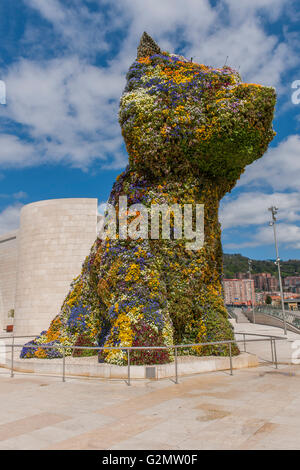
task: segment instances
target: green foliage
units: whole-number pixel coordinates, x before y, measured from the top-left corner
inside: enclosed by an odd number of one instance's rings
[[[239,254],[223,254],[223,269],[225,278],[234,278],[237,272],[245,273],[249,270],[248,262],[248,258]],[[278,274],[278,269],[273,260],[252,260],[252,274],[258,274],[264,272],[269,273],[275,276],[279,275]],[[281,271],[282,277],[291,276],[295,276],[300,275],[300,260],[290,260],[286,261],[281,261]]]
[[[269,305],[272,303],[272,298],[268,295],[265,300],[265,303]]]

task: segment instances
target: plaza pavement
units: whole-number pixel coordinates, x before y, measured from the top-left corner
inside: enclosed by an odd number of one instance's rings
[[[300,337],[289,334],[289,340],[277,345],[278,355],[282,362],[277,370],[268,362],[269,344],[257,343],[247,344],[247,350],[258,353],[262,362],[258,368],[235,370],[232,377],[228,371],[202,374],[181,378],[178,385],[167,379],[159,381],[133,381],[130,387],[123,381],[109,381],[98,379],[80,379],[68,378],[64,384],[58,377],[38,376],[17,373],[14,378],[10,378],[7,369],[0,369],[0,449],[142,449],[146,450],[227,449],[300,449],[300,366],[291,364],[291,341]],[[237,331],[265,332],[282,335],[280,329],[248,324],[239,324],[234,326]]]

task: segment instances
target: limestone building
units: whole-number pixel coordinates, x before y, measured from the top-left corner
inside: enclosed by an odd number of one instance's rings
[[[12,315],[15,307],[16,282],[17,270],[17,232],[11,232],[4,235],[0,236],[0,325],[1,331],[7,324],[12,323],[11,313]]]
[[[14,309],[14,331],[16,335],[35,335],[48,328],[50,322],[59,311],[73,278],[80,274],[81,266],[91,247],[96,237],[97,229],[97,199],[85,199],[61,199],[40,201],[24,206],[21,211],[19,231],[0,236],[0,328],[2,332],[12,321],[9,317],[10,312]]]

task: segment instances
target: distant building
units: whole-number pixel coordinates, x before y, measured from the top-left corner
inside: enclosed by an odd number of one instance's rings
[[[288,276],[284,278],[284,285],[285,289],[289,291],[289,292],[300,293],[300,276]]]
[[[260,273],[256,274],[253,274],[254,284],[256,289],[263,291],[273,292],[277,290],[278,290],[278,281],[276,277],[271,275],[270,273]]]
[[[294,296],[291,298],[284,299],[284,303],[286,311],[287,310],[300,310],[300,297],[296,297]]]
[[[281,303],[281,296],[277,294],[273,294],[272,296],[270,292],[269,296],[271,297],[271,305],[275,307],[280,307]]]
[[[286,311],[287,310],[300,310],[300,296],[294,293],[284,292],[283,293],[284,303]],[[270,295],[271,301],[272,299],[271,305],[275,307],[281,308],[281,297],[280,292],[276,292],[270,293],[272,292],[268,293],[265,293],[265,298]]]
[[[255,298],[254,282],[253,279],[223,279],[224,293],[224,299],[226,305],[243,305],[248,306],[256,303]]]
[[[248,279],[249,277],[249,273],[237,272],[239,273],[235,273],[235,278],[238,279]]]
[[[286,288],[300,285],[300,276],[288,276],[284,278],[284,284]]]
[[[254,288],[260,291],[267,292],[265,291],[272,292],[278,290],[278,282],[277,278],[269,273],[260,273],[256,274],[252,274],[251,277],[254,281]],[[237,273],[236,274],[236,278],[239,279],[249,279],[249,273],[245,273],[239,272]]]

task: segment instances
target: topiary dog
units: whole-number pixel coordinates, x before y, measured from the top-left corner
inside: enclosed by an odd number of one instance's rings
[[[132,238],[97,239],[84,263],[81,275],[73,281],[60,313],[52,322],[49,329],[34,340],[32,349],[23,348],[21,357],[57,357],[57,350],[42,350],[40,344],[52,344],[59,347],[81,345],[85,337],[88,346],[124,347],[133,346],[161,346],[231,340],[235,337],[223,303],[221,283],[222,271],[221,231],[218,216],[219,200],[232,189],[246,166],[263,155],[274,135],[272,124],[276,96],[273,88],[243,83],[238,73],[229,67],[214,68],[194,63],[180,56],[161,51],[158,45],[144,32],[138,50],[137,59],[129,69],[126,87],[120,102],[119,120],[129,156],[129,165],[114,184],[108,203],[117,210],[117,218],[120,223],[119,196],[128,196],[128,205],[140,203],[149,209],[152,204],[204,204],[204,246],[196,250],[186,249],[186,239],[177,237],[171,226],[169,239]],[[172,350],[136,350],[131,355],[132,364],[169,362]],[[215,355],[228,355],[228,345],[211,345],[180,349],[180,354]],[[126,351],[112,349],[100,352],[100,360],[121,365],[127,363]],[[233,345],[233,353],[238,354],[238,348]],[[136,216],[129,218],[136,224]],[[67,355],[73,351],[67,348]]]

